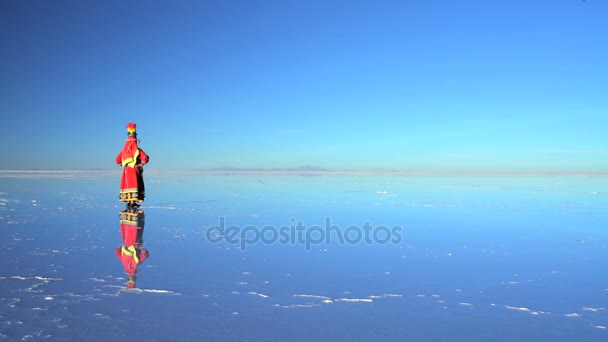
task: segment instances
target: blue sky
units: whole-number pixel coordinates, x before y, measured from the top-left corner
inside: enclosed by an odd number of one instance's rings
[[[151,155],[150,169],[183,169],[224,167],[290,167],[308,164],[333,169],[383,169],[449,171],[606,171],[608,167],[608,145],[605,132],[608,121],[608,63],[608,2],[596,0],[422,1],[273,1],[2,1],[0,5],[0,114],[0,169],[112,168],[114,158],[124,143],[126,122],[136,121],[142,148]]]

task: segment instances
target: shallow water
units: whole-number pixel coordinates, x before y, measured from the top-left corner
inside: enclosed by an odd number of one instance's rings
[[[150,256],[139,265],[135,289],[126,289],[127,276],[114,251],[123,244],[118,213],[125,208],[117,200],[118,175],[114,173],[3,173],[0,177],[0,295],[0,338],[7,340],[66,340],[70,339],[103,340],[134,337],[154,341],[197,339],[225,341],[293,339],[298,341],[361,340],[491,341],[523,340],[568,341],[574,340],[603,341],[608,337],[608,229],[608,184],[606,176],[443,176],[261,175],[147,174],[143,244]]]

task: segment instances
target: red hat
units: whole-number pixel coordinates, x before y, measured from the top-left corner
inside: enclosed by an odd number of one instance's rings
[[[134,123],[128,123],[126,127],[127,131],[129,135],[136,135],[136,124]]]

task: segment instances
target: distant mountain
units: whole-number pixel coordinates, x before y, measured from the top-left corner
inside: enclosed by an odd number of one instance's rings
[[[278,171],[297,172],[327,172],[331,170],[327,169],[321,167],[309,165],[303,165],[305,166],[301,166],[292,168],[272,168],[271,171]]]
[[[200,171],[205,171],[230,172],[234,172],[253,171],[265,171],[265,169],[261,168],[248,168],[228,167],[222,167],[220,168],[219,168],[200,169]]]
[[[269,169],[261,168],[249,168],[227,167],[215,168],[205,169],[206,171],[223,172],[329,172],[330,170],[321,167],[309,165],[304,165],[304,166],[285,168],[273,168]]]

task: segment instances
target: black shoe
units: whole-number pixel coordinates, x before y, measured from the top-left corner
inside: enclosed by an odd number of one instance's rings
[[[141,205],[137,203],[133,203],[131,204],[132,208],[139,208],[140,206]]]

